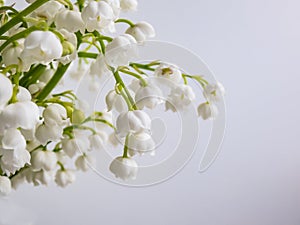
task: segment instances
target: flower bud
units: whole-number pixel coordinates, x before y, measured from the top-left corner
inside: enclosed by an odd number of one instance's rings
[[[68,41],[64,41],[62,44],[63,50],[62,56],[64,56],[71,55],[76,49],[76,48],[72,43]]]
[[[76,109],[75,109],[72,114],[71,118],[71,122],[74,124],[78,124],[82,123],[85,119],[86,118],[84,112],[80,110]]]
[[[110,165],[110,171],[117,177],[115,178],[119,178],[125,181],[130,180],[135,180],[137,176],[138,170],[138,166],[135,160],[130,158],[129,158],[118,157],[114,159]]]

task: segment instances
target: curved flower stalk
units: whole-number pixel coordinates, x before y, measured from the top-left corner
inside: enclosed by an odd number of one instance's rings
[[[217,102],[224,96],[224,87],[219,83],[210,85],[203,76],[184,74],[180,68],[167,62],[155,61],[147,63],[134,63],[137,53],[137,44],[155,36],[155,31],[151,24],[144,22],[134,22],[125,18],[120,18],[121,12],[135,11],[138,4],[136,0],[110,0],[96,1],[79,0],[74,2],[67,0],[28,0],[28,6],[19,12],[11,6],[0,6],[1,15],[0,42],[0,193],[5,195],[25,182],[36,185],[47,185],[51,182],[56,182],[58,186],[65,187],[75,181],[77,170],[84,171],[96,166],[96,160],[93,155],[93,151],[102,151],[111,142],[117,149],[122,143],[123,149],[120,156],[112,161],[109,168],[115,176],[124,180],[135,180],[138,175],[138,164],[133,157],[148,155],[154,155],[156,149],[151,130],[151,119],[144,109],[152,110],[165,103],[166,110],[177,111],[184,110],[197,99],[193,89],[189,84],[189,80],[194,80],[200,84],[203,89],[204,102],[199,105],[198,110],[199,116],[206,120],[217,116]],[[91,82],[91,86],[98,87],[102,79],[113,75],[115,84],[105,98],[107,109],[94,112],[88,112],[74,91],[61,86],[59,93],[57,88],[71,69],[70,77]],[[118,23],[123,23],[126,27],[123,34],[117,35]],[[165,97],[159,85],[165,85],[169,92]],[[159,82],[153,82],[151,78],[159,79]]]

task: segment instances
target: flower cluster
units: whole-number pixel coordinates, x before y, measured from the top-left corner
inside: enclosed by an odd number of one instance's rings
[[[21,184],[26,182],[35,185],[47,185],[53,181],[59,186],[64,187],[75,181],[75,170],[86,171],[97,164],[92,151],[104,149],[109,142],[124,145],[123,153],[112,161],[109,169],[115,176],[124,180],[131,180],[137,178],[138,166],[134,156],[155,155],[155,143],[151,134],[151,119],[144,109],[153,109],[160,105],[165,105],[165,109],[173,112],[185,110],[196,101],[196,95],[187,80],[196,80],[202,87],[206,102],[198,106],[198,113],[204,120],[216,117],[218,112],[216,104],[224,94],[224,87],[219,83],[210,85],[202,76],[185,74],[175,65],[159,61],[143,63],[134,63],[138,53],[137,45],[155,36],[155,31],[151,24],[143,21],[135,23],[120,17],[122,12],[136,11],[138,4],[136,0],[79,0],[74,3],[68,0],[26,0],[30,5],[20,13],[12,6],[0,6],[0,55],[0,190],[0,194],[9,194],[12,188],[16,189]],[[91,89],[97,89],[102,78],[112,76],[115,80],[115,85],[104,98],[108,109],[97,111],[88,114],[84,103],[74,94],[74,90],[57,91],[56,87],[62,82],[66,74],[78,81],[82,78],[90,82]],[[118,36],[117,27],[120,22],[128,26],[124,33]],[[122,76],[132,77],[132,82],[126,85]],[[163,94],[161,84],[169,89],[168,95]],[[117,116],[113,119],[112,112],[116,112]]]

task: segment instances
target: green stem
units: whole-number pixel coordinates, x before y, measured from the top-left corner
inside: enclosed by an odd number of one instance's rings
[[[121,85],[125,92],[132,106],[133,111],[134,110],[138,110],[138,109],[129,91],[123,81],[118,72],[117,70],[115,73],[114,71],[114,77],[116,81],[116,83]]]
[[[122,70],[118,70],[121,72],[129,75],[134,77],[138,79],[142,82],[142,86],[145,87],[148,85],[146,80],[140,75],[133,72],[129,71],[125,69],[120,69]]]
[[[128,143],[129,135],[130,135],[129,133],[126,137],[125,142],[123,156],[123,158],[128,158]]]
[[[19,82],[20,74],[22,73],[16,73],[13,78],[14,87],[13,88],[13,93],[12,97],[10,101],[12,103],[14,103],[18,101],[17,96],[19,88]]]
[[[46,66],[41,64],[40,64],[34,68],[27,73],[26,74],[21,80],[20,78],[20,85],[27,88],[31,84],[36,83],[36,82],[44,72],[46,70]]]
[[[135,25],[132,21],[125,19],[119,19],[114,22],[116,23],[125,23],[129,25],[130,27],[134,27]]]
[[[0,52],[4,50],[3,49],[11,43],[27,36],[28,35],[32,32],[38,30],[42,30],[39,28],[34,26],[32,27],[31,27],[23,31],[16,34],[11,37],[0,46]]]
[[[78,57],[83,58],[89,58],[96,59],[98,56],[98,54],[96,53],[82,52],[78,52]]]
[[[18,14],[5,24],[1,27],[0,28],[0,35],[4,34],[7,31],[20,22],[22,22],[23,18],[24,17],[28,15],[35,10],[47,2],[49,1],[47,0],[37,0],[31,4],[26,8]]]
[[[70,65],[70,63],[65,65],[61,64],[60,63],[55,73],[51,79],[50,80],[37,97],[37,100],[40,101],[44,100],[51,92],[56,86],[63,76]]]
[[[4,7],[0,7],[0,13],[6,12],[7,11],[11,11],[15,14],[18,14],[19,13],[16,9],[11,6],[2,6]]]

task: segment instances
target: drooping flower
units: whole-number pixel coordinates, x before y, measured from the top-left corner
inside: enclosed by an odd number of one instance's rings
[[[3,133],[5,129],[12,128],[22,128],[26,130],[29,130],[34,129],[37,124],[39,120],[39,109],[37,105],[33,102],[31,101],[25,101],[23,102],[18,102],[11,104],[10,104],[4,108],[4,109],[0,114],[0,133]]]
[[[135,160],[131,158],[128,158],[118,157],[114,159],[110,165],[109,170],[117,177],[115,178],[119,178],[125,181],[130,180],[135,180],[137,176],[138,170],[138,166]]]
[[[13,87],[11,81],[4,75],[0,73],[0,111],[4,108],[11,98],[12,96],[13,91]]]
[[[53,171],[49,171],[42,170],[35,172],[36,171],[32,171],[30,175],[28,174],[27,173],[27,179],[30,179],[30,184],[31,183],[33,183],[34,186],[44,185],[48,186],[47,185],[54,180],[54,175]],[[30,178],[28,176],[32,176]]]
[[[25,39],[24,44],[24,49],[20,57],[22,61],[23,70],[28,71],[31,65],[37,63],[45,64],[46,65],[52,61],[61,57],[63,52],[62,44],[58,38],[55,34],[49,31],[34,31],[28,35]]]
[[[13,65],[19,65],[20,61],[20,57],[22,52],[24,48],[24,39],[22,39],[15,42],[15,43],[10,45],[3,50],[2,55],[2,61],[6,66]]]
[[[116,91],[115,90],[111,90],[106,96],[106,98],[105,98],[108,111],[110,111],[114,109],[118,112],[120,113],[122,112],[127,111],[128,108],[126,102],[122,96],[121,94],[116,93]],[[132,97],[134,97],[135,93],[129,89],[129,92]]]
[[[174,65],[165,63],[161,63],[155,70],[154,75],[160,78],[162,78],[172,82],[174,84],[179,84],[182,79],[182,74],[178,67]]]
[[[32,14],[33,17],[36,17],[41,19],[46,20],[49,25],[53,22],[56,15],[58,13],[64,8],[62,4],[61,4],[57,1],[50,0],[41,6],[36,9]]]
[[[77,154],[85,152],[89,149],[89,142],[86,142],[85,139],[77,138],[70,139],[68,138],[64,138],[62,141],[62,148],[65,153],[71,158],[72,158]]]
[[[106,141],[107,143],[108,138],[107,134],[103,132],[102,133],[101,131],[96,134],[89,136],[90,147],[88,148],[91,150],[100,150],[104,148]]]
[[[64,188],[65,187],[70,184],[74,183],[74,182],[76,179],[76,177],[73,170],[65,169],[63,170],[58,170],[55,177],[55,181],[57,185]]]
[[[183,110],[192,103],[196,96],[193,90],[190,86],[182,84],[183,85],[178,85],[176,88],[172,89],[170,95],[169,93],[168,99],[166,102],[166,110],[171,110],[174,112],[178,111]]]
[[[218,113],[218,109],[216,105],[212,103],[206,102],[207,103],[203,103],[199,105],[197,109],[198,113],[199,116],[203,118],[203,120],[211,119],[215,119],[217,117]]]
[[[156,37],[155,36],[155,31],[152,25],[146,22],[142,21],[143,22],[136,23],[133,27],[129,27],[126,31],[125,33],[132,35],[136,40],[138,42],[143,42],[150,38]]]
[[[9,178],[5,176],[0,176],[0,195],[2,195],[6,196],[10,194],[12,189],[12,187],[11,182]]]
[[[46,145],[49,141],[57,141],[61,139],[63,135],[63,127],[55,124],[53,125],[41,124],[41,125],[37,127],[35,135],[37,139],[42,145]]]
[[[134,37],[128,34],[124,34],[115,38],[109,43],[107,44],[106,49],[106,53],[105,58],[108,65],[115,67],[128,65],[128,63],[136,58],[137,56],[138,49],[137,48],[137,43]]]
[[[158,105],[164,102],[162,98],[163,95],[161,90],[160,89],[160,88],[153,84],[149,83],[148,84],[146,87],[142,86],[137,90],[135,97],[136,105],[137,105],[139,109],[143,109],[145,107],[152,109],[156,107]]]
[[[90,1],[86,7],[83,10],[81,15],[83,20],[85,24],[86,29],[90,32],[96,31],[95,30],[100,32],[106,29],[114,23],[115,16],[113,10],[109,4],[104,1],[100,1],[98,2],[94,1]]]
[[[155,143],[151,136],[147,133],[139,133],[135,134],[130,134],[128,137],[128,152],[130,156],[133,156],[138,153],[138,154],[143,155],[149,153],[150,155],[154,155],[155,153]]]
[[[136,10],[138,5],[138,1],[136,0],[120,0],[120,5],[122,10],[127,11],[134,11]]]
[[[121,113],[118,117],[116,122],[117,134],[121,137],[125,137],[127,134],[132,133],[149,132],[151,128],[151,120],[149,116],[146,112],[140,110],[136,110],[134,111],[130,111]]]
[[[64,9],[57,13],[56,17],[55,18],[55,24],[58,30],[59,29],[65,29],[72,33],[79,31],[82,33],[84,33],[84,26],[85,26],[81,16],[81,13],[78,11],[66,9]]]
[[[96,60],[93,62],[92,63],[90,67],[90,75],[100,77],[98,78],[103,78],[101,77],[112,75],[112,73],[109,69],[106,63],[105,58],[102,54],[99,54]]]
[[[52,151],[42,150],[35,150],[31,155],[31,163],[33,171],[39,171],[41,170],[50,171],[55,169],[57,164],[57,158],[56,154]]]
[[[63,47],[63,57],[60,58],[59,61],[60,62],[65,65],[73,61],[77,58],[77,53],[76,49],[77,43],[77,39],[75,34],[66,30],[67,29],[60,29],[59,31],[64,37],[64,41],[62,45]]]
[[[225,94],[225,89],[223,85],[219,82],[216,82],[218,83],[211,85],[213,84],[208,84],[205,88],[203,92],[204,96],[210,101],[215,102],[220,101]]]
[[[67,124],[68,122],[67,116],[67,112],[65,108],[61,105],[56,103],[52,104],[51,104],[43,111],[44,123],[50,126],[54,125],[63,126]]]
[[[77,169],[82,171],[85,172],[89,170],[90,168],[94,168],[96,165],[96,161],[95,157],[91,156],[93,155],[87,154],[85,154],[80,156],[76,159],[75,164],[75,165]]]

